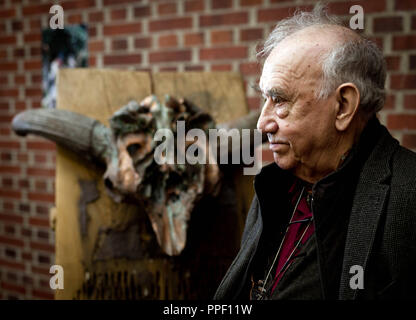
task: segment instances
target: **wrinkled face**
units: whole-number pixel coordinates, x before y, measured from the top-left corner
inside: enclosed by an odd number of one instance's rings
[[[295,174],[307,170],[313,170],[330,155],[330,151],[336,141],[335,116],[335,99],[333,95],[323,100],[316,100],[315,93],[320,89],[321,81],[321,67],[318,59],[322,51],[313,39],[284,40],[269,55],[265,62],[260,80],[260,89],[265,101],[258,122],[258,129],[267,133],[270,148],[273,152],[274,159],[277,165],[285,170],[292,170]]]

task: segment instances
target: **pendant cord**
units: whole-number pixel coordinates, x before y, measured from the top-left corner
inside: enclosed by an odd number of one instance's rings
[[[262,288],[261,289],[260,288],[261,292],[265,292],[266,283],[267,283],[269,277],[274,265],[275,264],[278,257],[284,241],[286,237],[286,235],[290,225],[291,224],[295,213],[297,209],[304,192],[305,188],[306,187],[303,187],[299,197],[297,200],[297,201],[288,224],[286,228],[285,234],[281,242],[277,252],[275,256],[271,266],[264,281]],[[299,243],[298,243],[296,247],[297,247]]]

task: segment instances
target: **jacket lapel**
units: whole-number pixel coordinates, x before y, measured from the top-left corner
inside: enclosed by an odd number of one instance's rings
[[[373,245],[380,218],[383,213],[390,189],[388,182],[391,175],[389,163],[392,156],[398,146],[398,142],[394,140],[384,127],[382,127],[383,132],[381,138],[371,153],[362,170],[359,179],[353,201],[347,235],[342,270],[339,297],[342,300],[356,299],[360,289],[352,289],[350,286],[350,280],[354,276],[355,272],[350,273],[350,268],[355,265],[361,266],[364,271],[364,280],[366,273],[366,267]]]

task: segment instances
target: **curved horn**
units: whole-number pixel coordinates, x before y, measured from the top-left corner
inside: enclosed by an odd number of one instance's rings
[[[12,128],[16,134],[23,136],[30,134],[38,135],[48,139],[90,160],[97,160],[104,163],[106,155],[110,150],[111,134],[110,129],[105,126],[98,121],[79,114],[65,110],[49,109],[36,109],[22,112],[16,115],[12,121]]]

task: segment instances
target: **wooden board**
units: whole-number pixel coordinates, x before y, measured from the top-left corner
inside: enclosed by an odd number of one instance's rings
[[[201,204],[199,211],[204,219],[191,221],[187,246],[183,257],[169,258],[161,253],[145,213],[137,206],[115,203],[107,196],[102,179],[103,169],[84,161],[77,155],[58,147],[56,166],[56,263],[64,267],[64,290],[56,290],[56,299],[91,298],[139,298],[176,299],[189,298],[190,288],[187,279],[192,272],[193,258],[199,256],[211,259],[204,262],[207,268],[218,267],[216,272],[223,274],[230,260],[237,250],[244,220],[252,194],[252,177],[242,177],[240,171],[231,171],[226,177],[227,193],[222,196],[215,214],[203,211],[209,209],[209,204]],[[242,77],[234,73],[158,73],[151,76],[147,73],[130,71],[82,69],[64,69],[59,72],[57,88],[58,92],[57,108],[78,112],[108,125],[108,120],[113,113],[132,99],[139,101],[153,92],[161,98],[165,93],[177,97],[185,97],[200,107],[211,112],[215,119],[220,122],[234,119],[247,113]],[[135,230],[129,229],[131,234],[138,233],[137,243],[138,249],[130,258],[118,257],[116,252],[103,252],[97,255],[97,246],[108,239],[107,230],[118,231],[122,234],[131,226],[133,221]],[[87,237],[81,237],[78,205],[81,195],[80,180],[89,181],[96,184],[100,198],[87,205],[88,218],[87,229]],[[109,276],[107,286],[114,288],[113,292],[104,292],[88,296],[85,292],[97,285],[97,281],[103,284]],[[141,292],[137,295],[119,283],[133,282],[133,276]],[[202,283],[198,285],[201,290],[211,294],[218,283]],[[216,242],[226,242],[229,244],[213,251]],[[110,278],[121,278],[117,285],[111,285]],[[222,265],[216,261],[216,256],[227,258]],[[193,292],[194,297],[205,297],[203,293]],[[239,198],[230,202],[230,197]],[[146,274],[149,280],[146,286]],[[224,223],[215,222],[214,218]]]

